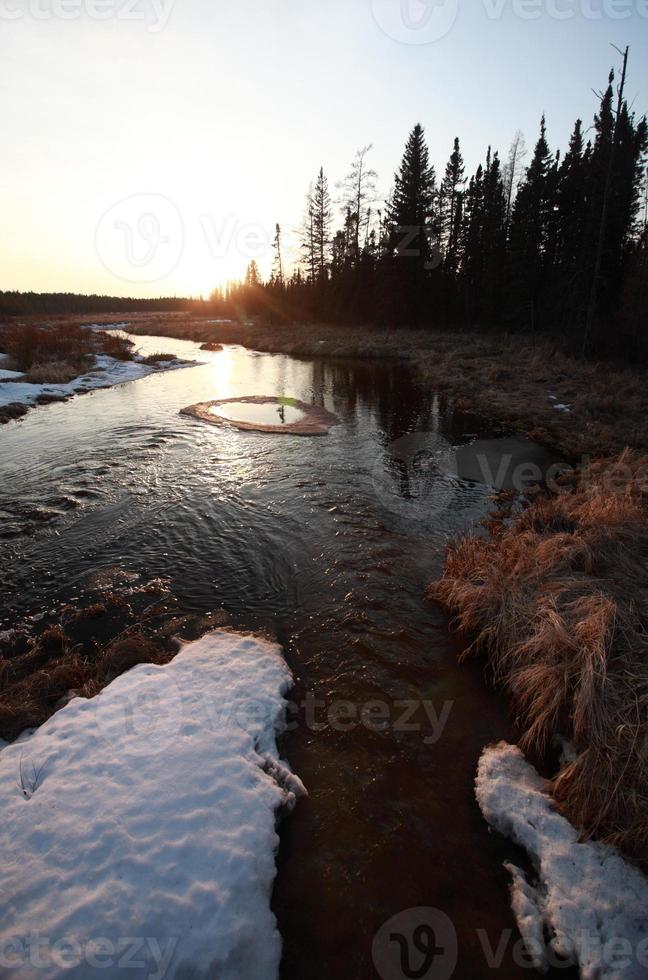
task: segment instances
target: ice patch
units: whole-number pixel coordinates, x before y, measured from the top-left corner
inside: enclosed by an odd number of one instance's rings
[[[4,861],[0,870],[2,977],[31,980],[61,977],[78,980],[129,974],[128,963],[134,977],[217,977],[221,980],[269,980],[277,975],[282,945],[270,904],[278,839],[275,827],[277,813],[306,791],[299,780],[277,756],[276,740],[292,678],[277,645],[255,637],[216,632],[185,646],[168,666],[141,665],[116,679],[97,698],[73,700],[26,740],[5,746],[0,754],[0,848]]]
[[[577,831],[568,821],[554,810],[544,782],[516,746],[500,743],[485,750],[480,760],[476,784],[476,795],[484,817],[494,828],[526,849],[535,868],[536,878],[530,882],[522,870],[510,864],[506,865],[512,877],[511,894],[512,906],[521,933],[538,968],[543,972],[559,957],[578,963],[583,980],[644,980],[648,974],[648,880],[640,871],[623,860],[617,851],[600,843],[591,842],[579,843]]]

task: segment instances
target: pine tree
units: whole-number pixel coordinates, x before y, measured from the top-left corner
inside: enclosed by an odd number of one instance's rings
[[[284,277],[282,251],[282,246],[281,242],[282,234],[280,225],[277,223],[275,229],[275,236],[273,244],[273,248],[275,253],[272,272],[272,283],[281,287],[284,285]]]
[[[485,167],[479,164],[476,174],[471,179],[465,197],[465,207],[461,232],[461,251],[462,255],[461,278],[465,309],[465,315],[469,325],[496,320],[500,310],[506,242],[506,196],[498,153],[493,154],[489,146]]]
[[[511,315],[517,322],[527,322],[532,317],[536,320],[541,296],[550,212],[555,203],[550,191],[549,175],[554,165],[546,137],[546,122],[544,114],[541,121],[540,137],[537,142],[532,160],[517,194],[511,217],[508,266],[509,270]]]
[[[489,149],[483,183],[483,200],[481,242],[481,280],[480,287],[481,297],[480,318],[487,323],[493,323],[499,316],[501,308],[506,249],[506,231],[507,197],[499,157],[496,151],[491,157]]]
[[[393,292],[392,303],[394,315],[404,322],[415,324],[421,321],[426,304],[426,281],[429,277],[434,225],[433,205],[436,187],[435,172],[429,161],[429,153],[421,125],[417,124],[409,136],[399,171],[395,175],[395,182],[386,217],[387,239],[387,255],[396,265],[387,276]]]
[[[436,184],[435,169],[429,164],[429,153],[426,143],[422,126],[417,124],[409,136],[399,171],[395,175],[394,189],[387,218],[396,243],[408,234],[415,234],[422,258],[427,255],[430,224]],[[409,249],[414,247],[411,243]]]
[[[584,149],[582,122],[579,118],[575,124],[566,154],[559,167],[555,192],[556,206],[556,234],[552,291],[552,304],[556,310],[555,323],[562,322],[564,331],[574,331],[579,321],[579,310],[582,306],[583,287],[582,272],[582,261],[585,223],[588,207],[586,181],[591,149]]]
[[[466,319],[470,326],[476,318],[476,309],[481,279],[482,241],[484,194],[483,167],[480,163],[474,176],[470,178],[465,197],[461,236],[462,263],[461,268],[461,282]]]
[[[255,289],[262,284],[258,268],[256,261],[253,258],[248,265],[246,273],[245,282],[246,287]]]
[[[585,254],[584,273],[589,289],[582,347],[583,352],[611,341],[603,338],[605,328],[616,312],[620,299],[622,285],[637,238],[637,219],[640,209],[640,194],[648,142],[648,129],[644,117],[637,125],[623,97],[626,77],[628,54],[628,48],[624,53],[622,74],[615,111],[613,86],[614,72],[610,72],[608,89],[601,95],[600,111],[595,118],[596,137],[591,156],[590,174],[588,183],[590,215],[586,228],[587,241],[591,243]]]
[[[440,244],[444,254],[444,270],[450,277],[454,276],[457,266],[459,233],[461,222],[463,189],[465,182],[465,168],[460,149],[459,139],[455,138],[453,152],[446,167],[445,175],[440,186],[438,205],[438,220]]]
[[[317,258],[315,240],[314,221],[313,188],[312,183],[307,193],[304,217],[300,231],[302,258],[302,262],[306,269],[308,281],[312,283],[316,281],[317,275]]]
[[[312,213],[314,248],[318,275],[321,281],[326,277],[330,260],[331,226],[331,202],[328,187],[328,183],[322,167],[319,172],[312,196]]]

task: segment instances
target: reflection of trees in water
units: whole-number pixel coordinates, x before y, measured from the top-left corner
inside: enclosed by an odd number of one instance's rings
[[[386,454],[385,466],[392,473],[398,493],[407,499],[422,498],[431,492],[439,477],[439,466],[435,445],[414,447],[408,458],[403,458],[402,447],[394,446],[402,437],[418,433],[443,436],[450,444],[461,444],[468,433],[483,432],[483,423],[474,416],[457,409],[453,398],[444,393],[435,392],[424,385],[416,368],[393,359],[360,361],[355,359],[337,360],[321,357],[310,361],[313,403],[333,411],[342,418],[357,418],[359,424],[368,424],[375,430]]]
[[[418,382],[415,372],[405,365],[380,361],[364,363],[358,361],[342,362],[323,361],[314,368],[315,389],[332,391],[334,408],[339,414],[356,413],[364,409],[373,417],[384,434],[384,442],[388,443],[407,433],[429,427],[433,415],[434,393],[426,392]]]

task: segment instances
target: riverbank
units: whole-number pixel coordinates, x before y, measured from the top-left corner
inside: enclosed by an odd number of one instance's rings
[[[522,732],[521,746],[543,759],[559,741],[571,743],[571,758],[554,770],[551,789],[563,813],[585,834],[614,845],[648,869],[648,795],[644,781],[648,762],[648,511],[648,458],[627,452],[614,461],[602,460],[560,481],[553,494],[540,494],[515,518],[504,509],[497,520],[489,520],[487,536],[467,536],[448,546],[443,577],[431,586],[430,595],[453,613],[453,626],[469,641],[468,652],[483,655],[497,684],[506,691]]]
[[[185,314],[141,315],[127,317],[129,332],[136,334],[150,334],[188,339],[201,343],[239,344],[249,349],[295,356],[369,359],[398,357],[415,365],[423,383],[440,392],[453,393],[459,407],[502,423],[574,461],[584,454],[595,458],[621,452],[627,446],[648,451],[648,391],[644,372],[617,363],[585,361],[567,355],[554,344],[516,335],[492,333],[462,333],[451,331],[393,330],[364,327],[309,324],[275,326],[267,323],[200,320]]]
[[[503,424],[577,463],[582,455],[598,458],[622,452],[626,447],[648,451],[648,391],[644,371],[610,361],[583,361],[565,354],[556,344],[512,334],[416,330],[316,324],[272,324],[267,322],[211,320],[184,313],[123,315],[119,313],[97,317],[47,317],[54,328],[117,327],[136,335],[151,335],[194,341],[213,349],[221,345],[238,345],[261,352],[286,354],[296,357],[324,357],[366,360],[398,358],[414,365],[423,384],[453,395],[458,407]],[[44,317],[12,322],[12,328],[43,324]]]
[[[72,396],[142,378],[157,371],[183,368],[190,363],[161,352],[145,357],[138,353],[133,343],[124,336],[78,323],[65,321],[52,323],[48,320],[40,319],[0,326],[0,424],[23,417],[35,406],[66,400]]]

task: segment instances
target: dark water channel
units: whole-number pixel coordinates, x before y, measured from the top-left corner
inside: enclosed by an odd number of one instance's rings
[[[512,961],[513,928],[502,861],[505,846],[489,833],[474,800],[473,782],[480,751],[489,741],[512,736],[503,704],[485,685],[479,665],[459,665],[443,614],[425,599],[426,584],[439,573],[446,540],[486,514],[491,492],[471,445],[495,435],[486,424],[460,413],[449,399],[422,390],[405,364],[292,359],[231,348],[208,354],[189,343],[159,338],[136,338],[145,353],[164,349],[205,362],[202,366],[171,372],[39,409],[0,430],[0,622],[6,627],[22,615],[82,596],[89,574],[116,566],[147,578],[167,575],[184,611],[225,610],[245,627],[270,631],[283,645],[296,679],[295,710],[281,748],[311,794],[283,825],[274,907],[284,939],[284,977],[361,980],[378,976],[372,956],[373,937],[390,917],[423,906],[448,915],[459,940],[455,973],[429,973],[434,976],[517,978],[536,974]],[[252,395],[297,398],[335,412],[341,421],[325,438],[278,436],[215,428],[177,413],[191,403]],[[487,444],[486,458],[496,469],[509,452],[527,463],[537,450],[516,439]],[[488,967],[487,950],[505,948],[499,968]]]

